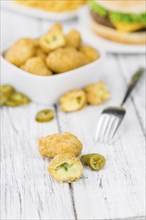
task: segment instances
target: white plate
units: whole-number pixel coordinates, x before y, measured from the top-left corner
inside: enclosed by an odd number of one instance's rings
[[[14,2],[14,0],[8,0],[4,1],[1,1],[1,6],[4,8],[15,12],[18,13],[24,14],[35,18],[40,18],[49,20],[58,21],[62,21],[75,18],[77,15],[77,11],[67,12],[59,13],[49,12],[39,9],[31,8],[26,6],[20,5]]]
[[[113,53],[120,53],[133,54],[138,53],[138,54],[146,52],[146,46],[144,45],[130,45],[119,43],[113,42],[100,37],[99,37],[93,33],[90,27],[90,21],[89,8],[87,7],[82,7],[82,8],[78,10],[79,24],[79,26],[83,29],[81,30],[83,35],[87,37],[86,38],[94,43],[94,45],[98,47],[99,44],[106,52]]]

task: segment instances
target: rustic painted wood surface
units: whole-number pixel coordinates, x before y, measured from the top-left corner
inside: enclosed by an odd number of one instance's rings
[[[104,107],[110,105],[118,105],[122,98],[131,75],[138,67],[145,65],[144,60],[144,55],[108,55],[104,65],[99,70],[102,74],[100,79],[106,81],[112,94],[111,100],[106,104],[99,107],[87,107],[81,111],[74,113],[66,114],[60,111],[58,106],[49,106],[56,111],[56,118],[49,124],[37,124],[34,119],[36,112],[44,107],[33,103],[28,106],[13,109],[9,108],[2,108],[1,110],[1,219],[46,219],[50,220],[54,219],[81,220],[92,219],[96,220],[101,219],[145,219],[145,100],[144,98],[145,84],[143,79],[126,104],[127,114],[118,134],[115,143],[111,145],[107,145],[95,143],[93,139],[96,125],[96,119]],[[68,131],[78,136],[83,143],[84,147],[82,154],[90,152],[98,152],[106,156],[107,162],[106,168],[99,172],[93,172],[88,169],[84,169],[84,175],[79,181],[72,184],[59,184],[50,177],[47,171],[49,160],[41,157],[38,152],[37,145],[38,137],[54,133]],[[29,36],[37,36],[45,32],[51,24],[47,21],[39,19],[34,19],[19,15],[6,11],[2,11],[2,30],[1,34],[2,40],[2,48],[10,44],[20,37]],[[76,21],[64,24],[66,28],[76,26]]]

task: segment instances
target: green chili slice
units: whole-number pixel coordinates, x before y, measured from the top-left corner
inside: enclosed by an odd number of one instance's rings
[[[101,155],[97,154],[98,155],[93,155],[90,159],[89,165],[91,169],[96,170],[100,170],[104,167],[106,162],[105,158]]]
[[[86,154],[88,155],[83,155],[81,158],[82,163],[90,167],[91,169],[96,170],[100,170],[104,167],[106,163],[106,159],[104,158],[105,157],[99,154]]]
[[[22,105],[26,105],[26,104],[30,103],[30,99],[25,95],[21,93],[17,92],[16,92],[12,94],[10,98],[10,102],[11,101],[16,103],[16,106]]]
[[[15,101],[11,100],[7,100],[4,105],[8,107],[15,107],[19,106]]]
[[[8,99],[4,94],[0,93],[0,106],[6,105],[5,104]]]
[[[54,112],[52,110],[46,109],[47,110],[43,110],[37,113],[36,118],[35,118],[37,122],[48,122],[54,119]]]
[[[0,85],[0,91],[5,97],[9,97],[14,93],[15,89],[10,85]]]

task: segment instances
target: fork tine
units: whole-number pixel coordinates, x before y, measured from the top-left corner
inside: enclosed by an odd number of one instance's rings
[[[118,118],[119,121],[114,133],[113,132],[112,139],[113,139],[115,135],[115,134],[119,127],[122,121],[122,118],[121,120],[119,119]]]
[[[117,129],[118,129],[119,123],[119,118],[117,117],[116,116],[111,126],[111,128],[109,132],[108,139],[109,142],[112,141]]]
[[[100,138],[100,134],[102,125],[104,118],[104,114],[101,114],[98,119],[97,124],[97,126],[95,136],[95,141],[97,142]]]
[[[103,123],[102,123],[99,135],[99,140],[102,144],[103,143],[105,139],[104,140],[104,135],[105,135],[109,120],[110,120],[110,116],[106,114],[102,114],[104,115]]]
[[[113,124],[115,119],[115,117],[111,115],[109,118],[109,120],[106,131],[105,130],[105,134],[104,137],[106,143],[108,140],[109,135]]]

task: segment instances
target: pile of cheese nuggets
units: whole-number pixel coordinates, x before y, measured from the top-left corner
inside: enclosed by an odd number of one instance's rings
[[[77,157],[81,152],[83,147],[82,144],[77,137],[70,133],[66,132],[65,133],[49,135],[49,136],[39,138],[39,150],[40,154],[44,157],[53,158],[50,163],[48,169],[49,173],[59,182],[68,182],[70,183],[77,180],[82,176],[83,172],[83,166],[81,162]]]
[[[71,30],[66,34],[63,33],[62,26],[59,24],[54,24],[45,35],[37,39],[23,38],[19,40],[10,48],[6,51],[5,56],[6,60],[20,68],[30,73],[43,76],[49,76],[53,74],[63,73],[80,67],[87,64],[92,62],[99,58],[99,54],[96,49],[92,47],[87,45],[83,45],[80,33],[74,29]]]

